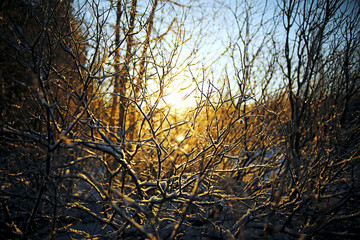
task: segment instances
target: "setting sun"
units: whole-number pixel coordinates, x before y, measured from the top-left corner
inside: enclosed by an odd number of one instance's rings
[[[185,111],[192,107],[195,103],[193,95],[193,90],[189,89],[186,89],[174,90],[166,94],[162,97],[161,105],[167,106],[167,107],[181,111]]]
[[[171,82],[171,85],[169,84],[162,98],[161,97],[160,106],[163,107],[168,107],[175,110],[177,112],[185,112],[190,109],[190,108],[195,106],[195,90],[191,82],[184,80],[176,80]]]

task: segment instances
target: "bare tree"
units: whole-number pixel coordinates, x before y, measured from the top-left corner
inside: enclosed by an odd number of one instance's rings
[[[262,3],[250,1],[221,2],[193,1],[63,1],[4,1],[0,10],[1,89],[0,152],[0,235],[4,238],[114,238],[179,239],[208,238],[238,239],[267,238],[281,239],[304,238],[358,238],[359,208],[359,72],[359,5],[354,1],[283,1]],[[220,16],[224,29],[211,29],[212,20]],[[172,92],[181,92],[172,103],[169,97]]]

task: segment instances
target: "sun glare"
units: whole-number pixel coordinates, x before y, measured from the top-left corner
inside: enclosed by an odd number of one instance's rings
[[[173,84],[171,88],[167,89],[167,90],[161,100],[160,104],[164,107],[168,107],[173,110],[177,113],[183,113],[195,106],[194,89],[190,84],[188,86],[182,87],[183,83],[179,84]]]
[[[182,142],[185,138],[186,137],[182,134],[178,134],[178,136],[177,134],[175,139],[177,143],[178,143]]]

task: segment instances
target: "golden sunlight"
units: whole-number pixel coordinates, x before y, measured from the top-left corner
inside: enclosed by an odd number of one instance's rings
[[[183,81],[178,80],[171,83],[173,84],[167,88],[164,95],[161,99],[160,106],[164,107],[168,107],[173,110],[177,113],[184,113],[195,106],[196,102],[195,101],[195,90],[191,83]]]

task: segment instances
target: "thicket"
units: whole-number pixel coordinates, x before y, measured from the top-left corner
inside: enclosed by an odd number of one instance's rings
[[[360,230],[360,167],[359,163],[360,117],[360,64],[360,9],[357,1],[277,1],[275,14],[266,20],[266,4],[260,22],[251,23],[254,5],[246,0],[235,7],[221,1],[222,9],[230,9],[236,26],[237,38],[231,40],[223,55],[229,55],[233,65],[217,76],[212,73],[214,65],[202,66],[196,62],[202,35],[187,25],[191,6],[171,1],[9,1],[0,4],[0,79],[1,83],[0,130],[0,233],[1,239],[81,239],[85,238],[120,239],[358,239]],[[176,76],[188,77],[190,91],[188,98],[195,96],[194,104],[183,111],[162,103],[171,84],[176,84]],[[185,56],[180,54],[183,47],[196,38],[194,48]]]

